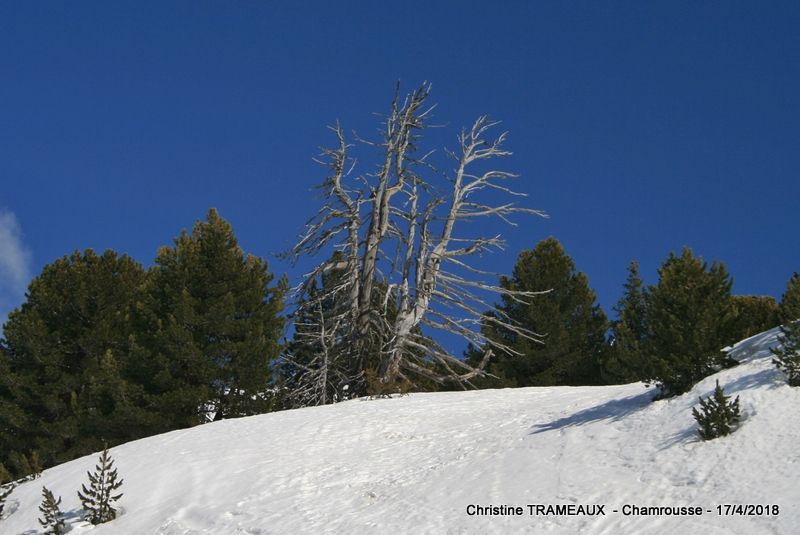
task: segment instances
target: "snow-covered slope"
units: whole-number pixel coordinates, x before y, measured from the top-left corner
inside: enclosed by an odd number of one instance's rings
[[[800,389],[790,389],[770,361],[768,348],[776,343],[775,329],[736,344],[731,353],[743,364],[704,380],[685,396],[651,404],[652,391],[640,386],[532,388],[411,395],[396,399],[354,400],[335,405],[219,422],[133,442],[111,450],[124,481],[123,514],[111,523],[95,527],[80,521],[76,492],[97,457],[90,456],[47,470],[41,478],[18,487],[11,496],[10,515],[0,522],[0,533],[35,535],[42,484],[63,497],[62,509],[70,514],[71,533],[147,535],[312,533],[660,533],[747,534],[800,532],[800,449],[798,445]],[[690,408],[712,391],[716,378],[729,394],[740,395],[744,417],[741,427],[731,436],[704,443],[697,438]],[[603,505],[605,516],[529,516],[527,505]],[[701,506],[702,516],[638,516],[622,514],[625,504],[640,506]],[[717,506],[728,504],[779,505],[778,516],[719,516]],[[522,506],[521,516],[469,516],[469,505]]]

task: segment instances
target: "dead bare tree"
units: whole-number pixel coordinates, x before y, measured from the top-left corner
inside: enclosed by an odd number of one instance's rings
[[[483,336],[480,322],[489,322],[536,341],[539,335],[514,324],[507,316],[482,314],[493,307],[488,298],[499,293],[524,302],[536,294],[505,289],[489,281],[497,276],[481,269],[472,261],[486,252],[504,249],[502,236],[462,235],[463,227],[474,229],[470,221],[493,216],[513,225],[510,216],[521,213],[545,216],[542,211],[519,206],[514,199],[523,195],[506,184],[518,175],[491,167],[494,160],[512,155],[504,146],[507,132],[490,139],[489,133],[497,124],[484,115],[458,136],[458,151],[444,151],[455,166],[451,172],[440,171],[429,161],[432,153],[420,154],[420,145],[434,106],[427,105],[431,84],[425,83],[403,99],[396,93],[379,142],[359,141],[381,155],[375,172],[355,176],[355,160],[340,124],[332,127],[338,142],[335,148],[323,149],[321,162],[329,168],[329,174],[320,186],[324,202],[289,255],[296,259],[333,249],[336,253],[309,272],[297,289],[297,314],[307,317],[312,309],[323,313],[322,302],[336,302],[325,319],[303,333],[313,338],[319,351],[312,367],[305,365],[307,377],[303,404],[326,403],[326,396],[307,395],[320,380],[346,381],[353,396],[367,393],[366,370],[374,368],[383,383],[420,377],[442,384],[452,381],[466,388],[472,378],[481,374],[494,351],[513,353],[513,349]],[[477,347],[485,348],[484,358],[475,368],[437,344],[433,333],[438,330],[456,334]],[[335,273],[335,281],[308,299],[309,291],[321,277]],[[498,205],[482,199],[490,190],[512,198]],[[319,365],[324,355],[329,366],[334,353],[341,372],[334,379],[329,368]],[[298,360],[290,351],[285,357],[289,363]],[[380,260],[389,265],[382,271],[378,268]]]

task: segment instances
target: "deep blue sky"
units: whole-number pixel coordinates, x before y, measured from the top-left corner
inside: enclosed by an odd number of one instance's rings
[[[530,194],[529,205],[550,212],[550,220],[524,219],[506,232],[511,247],[489,261],[494,270],[510,272],[517,253],[551,234],[560,239],[597,292],[607,312],[619,296],[629,260],[639,259],[647,282],[656,283],[656,269],[669,253],[687,244],[706,259],[724,260],[735,278],[735,293],[780,296],[791,273],[800,269],[800,242],[797,231],[800,159],[800,5],[796,2],[351,2],[0,2],[0,248],[0,317],[21,301],[21,286],[45,264],[78,248],[116,249],[150,265],[157,250],[214,206],[232,223],[246,251],[265,256],[287,248],[317,205],[308,191],[324,174],[311,158],[331,139],[325,126],[336,120],[366,136],[375,132],[374,112],[385,112],[397,79],[409,90],[424,80],[432,81],[437,121],[451,125],[449,136],[484,112],[504,121],[515,154],[507,166],[523,174],[517,186]],[[300,271],[272,258],[271,269],[296,279]]]

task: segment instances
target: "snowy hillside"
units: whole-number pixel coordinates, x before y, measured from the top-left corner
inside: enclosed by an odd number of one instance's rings
[[[796,533],[800,524],[800,449],[797,442],[800,425],[800,389],[790,389],[770,361],[769,346],[777,344],[775,329],[738,343],[731,354],[743,364],[704,380],[685,396],[651,404],[653,390],[640,386],[532,388],[413,395],[396,399],[354,400],[335,405],[219,422],[137,441],[111,450],[123,478],[122,515],[111,523],[95,527],[80,521],[76,491],[96,462],[93,455],[47,470],[41,478],[18,487],[11,496],[10,515],[0,522],[0,533],[34,535],[37,531],[42,484],[63,497],[62,510],[70,513],[71,534],[160,535],[303,533],[633,533],[729,534]],[[728,394],[740,395],[744,421],[734,435],[705,443],[698,440],[690,408],[712,391],[717,378]],[[554,505],[604,505],[604,516],[530,516],[527,504]],[[702,516],[636,516],[623,514],[625,504],[641,507],[666,506],[702,507]],[[719,516],[718,504],[778,504],[779,516]],[[469,505],[523,507],[524,515],[469,516]]]

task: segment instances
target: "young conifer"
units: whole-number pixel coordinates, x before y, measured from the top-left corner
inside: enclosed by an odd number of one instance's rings
[[[88,513],[88,520],[95,525],[111,521],[116,518],[117,510],[113,507],[114,503],[122,497],[123,493],[113,494],[123,483],[122,479],[117,480],[118,476],[117,469],[113,467],[113,459],[109,458],[107,446],[101,454],[95,473],[87,472],[90,484],[89,488],[82,484],[82,492],[78,490],[78,496],[84,508]]]
[[[711,396],[707,399],[699,398],[701,409],[693,408],[692,413],[700,427],[698,431],[703,440],[709,440],[730,434],[740,419],[739,396],[733,402],[729,401],[730,396],[725,395],[717,380],[713,397]]]
[[[42,490],[43,500],[39,507],[42,517],[38,519],[45,531],[45,535],[64,535],[66,528],[64,519],[59,507],[61,502],[61,498],[56,499],[50,490],[45,487]]]
[[[779,369],[787,375],[789,386],[800,386],[800,321],[796,321],[788,323],[780,328],[782,334],[779,336],[780,346],[770,349],[774,357],[773,362]]]

